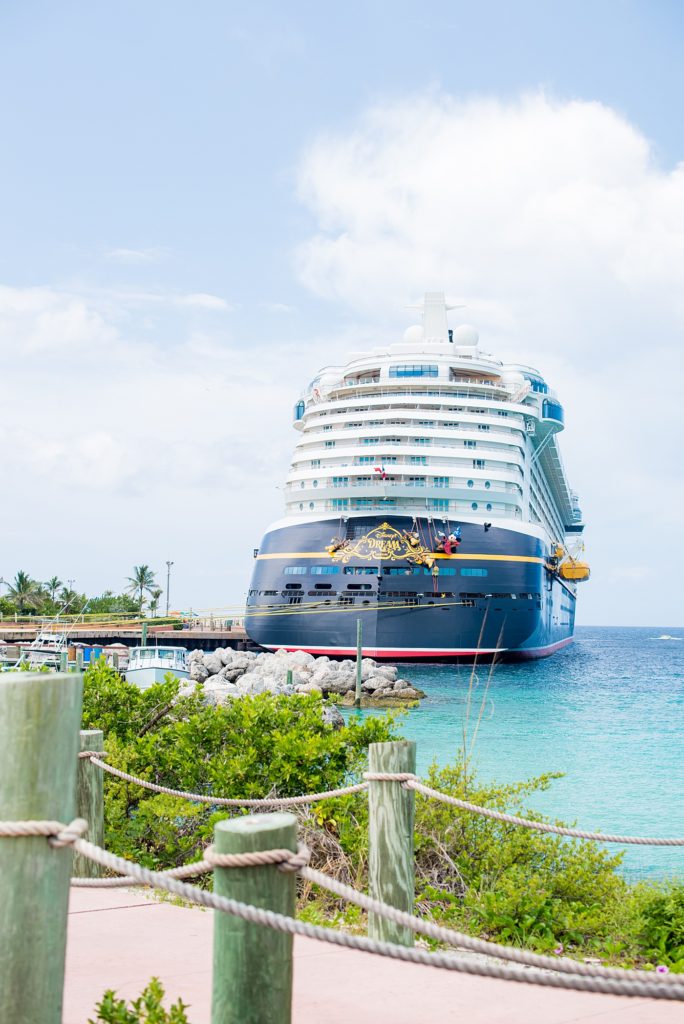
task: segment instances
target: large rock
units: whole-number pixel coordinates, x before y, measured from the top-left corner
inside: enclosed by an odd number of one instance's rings
[[[203,682],[208,678],[209,673],[202,661],[197,660],[190,662],[189,673],[189,678],[196,682]]]
[[[322,709],[322,714],[324,722],[330,725],[336,730],[344,727],[345,723],[344,717],[334,705],[325,705]]]
[[[204,658],[204,665],[210,676],[217,675],[223,667],[223,662],[220,656],[216,653],[206,654]]]
[[[254,672],[245,673],[237,682],[236,685],[239,696],[253,695],[264,692],[266,688],[263,677],[259,674]]]

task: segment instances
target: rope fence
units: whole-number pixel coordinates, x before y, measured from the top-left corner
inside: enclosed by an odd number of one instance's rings
[[[248,799],[230,798],[179,790],[153,783],[110,765],[102,759],[102,752],[81,751],[78,757],[88,759],[96,766],[111,775],[156,793],[165,794],[211,805],[246,808],[299,806],[365,791],[371,781],[398,782],[424,796],[469,812],[495,820],[537,831],[592,841],[627,845],[684,846],[684,837],[647,837],[605,833],[584,830],[537,821],[489,808],[460,799],[427,786],[414,773],[364,773],[364,782],[332,790],[289,797],[272,797]]]
[[[173,877],[167,872],[156,872],[119,857],[79,837],[88,825],[81,818],[67,825],[52,821],[0,822],[0,838],[44,837],[54,846],[71,845],[74,850],[98,864],[154,888],[169,892],[192,903],[223,912],[248,922],[291,935],[299,935],[334,945],[462,973],[547,987],[635,997],[684,1001],[684,981],[676,976],[661,976],[646,972],[630,972],[545,957],[488,943],[478,950],[530,965],[524,968],[471,960],[451,953],[429,952],[309,924],[288,916],[199,889]],[[302,849],[297,854],[287,850],[257,851],[249,855],[213,855],[212,867],[235,868],[287,865],[289,870],[298,870],[309,880],[353,899],[358,904],[442,941],[464,938],[471,944],[477,941],[402,913],[382,902],[366,897],[318,872],[302,866],[309,853]]]
[[[415,915],[415,863],[413,845],[416,794],[463,812],[546,833],[599,842],[684,847],[683,838],[654,838],[593,832],[535,821],[462,800],[426,785],[415,773],[415,744],[404,740],[369,745],[369,770],[358,784],[294,797],[235,798],[173,789],[138,777],[107,763],[101,730],[79,731],[81,678],[77,675],[32,675],[8,682],[0,690],[0,765],[6,820],[0,821],[0,935],[10,954],[0,958],[0,1019],[54,1024],[63,988],[69,884],[82,887],[149,886],[218,912],[214,919],[212,1000],[219,1020],[224,1007],[232,1006],[239,1019],[259,1019],[274,1024],[291,1024],[292,937],[296,935],[340,947],[455,972],[546,987],[642,998],[684,1001],[684,978],[672,974],[629,970],[544,955],[475,938]],[[215,806],[271,813],[227,816],[214,824],[213,842],[196,862],[157,872],[104,849],[104,779],[106,774],[153,792]],[[297,817],[283,810],[365,791],[369,797],[368,895],[311,867],[309,851],[297,841]],[[368,912],[368,935],[360,935],[308,923],[296,917],[296,876]],[[416,934],[449,948],[433,951],[415,947]],[[213,872],[213,892],[186,881]],[[33,977],[42,979],[40,985],[27,984]]]

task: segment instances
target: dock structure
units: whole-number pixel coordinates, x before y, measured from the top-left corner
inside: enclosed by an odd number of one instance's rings
[[[102,625],[85,623],[69,630],[69,641],[74,644],[97,645],[102,646],[118,643],[131,647],[143,644],[145,635],[147,643],[186,647],[190,649],[212,650],[222,646],[238,650],[258,650],[262,649],[250,641],[243,627],[238,625],[228,627],[203,625],[191,628],[175,629],[168,626],[149,626],[144,631],[142,625],[131,626],[124,623],[111,622]],[[0,623],[0,639],[9,645],[34,641],[40,627],[35,625]]]

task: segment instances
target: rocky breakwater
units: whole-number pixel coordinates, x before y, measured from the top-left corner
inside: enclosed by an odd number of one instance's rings
[[[188,656],[191,683],[202,682],[207,703],[217,704],[229,699],[266,692],[277,694],[318,693],[333,699],[339,704],[349,706],[355,704],[356,664],[353,660],[333,661],[326,656],[316,657],[303,651],[267,653],[241,652],[226,648],[220,648],[212,652],[192,651]],[[410,706],[425,696],[423,692],[414,688],[407,680],[398,678],[398,670],[393,666],[378,663],[372,659],[362,659],[362,707],[379,707]]]

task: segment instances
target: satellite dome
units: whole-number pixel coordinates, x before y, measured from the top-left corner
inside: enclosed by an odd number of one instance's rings
[[[463,324],[454,329],[453,334],[453,343],[458,346],[471,347],[477,347],[479,339],[479,334],[476,328],[471,325]]]
[[[502,381],[504,385],[510,389],[517,389],[524,385],[525,381],[524,375],[518,371],[512,370],[506,370],[502,375]]]
[[[409,344],[418,344],[423,341],[424,332],[422,325],[413,325],[406,329],[403,336],[403,342]]]

